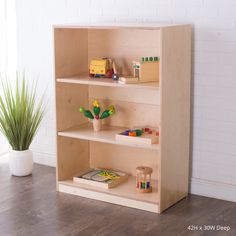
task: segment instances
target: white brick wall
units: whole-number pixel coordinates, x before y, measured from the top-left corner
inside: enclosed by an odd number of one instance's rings
[[[192,160],[192,180],[191,191],[194,193],[236,201],[236,77],[236,62],[235,58],[236,48],[236,0],[105,0],[89,0],[85,1],[79,0],[17,0],[18,48],[19,68],[23,68],[40,77],[40,85],[43,90],[47,84],[48,113],[38,136],[33,145],[33,149],[37,152],[37,162],[55,165],[55,119],[54,96],[53,67],[52,24],[87,23],[104,23],[108,24],[142,22],[190,23],[194,25],[193,56],[193,122],[192,129],[193,137]]]

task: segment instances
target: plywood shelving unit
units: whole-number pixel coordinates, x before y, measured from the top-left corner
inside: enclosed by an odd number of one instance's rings
[[[190,110],[190,81],[191,75],[190,71],[191,51],[191,27],[187,25],[170,25],[168,26],[121,26],[113,27],[105,26],[101,27],[83,26],[54,26],[55,60],[56,106],[57,116],[57,187],[58,191],[149,211],[159,213],[188,195],[189,140]],[[119,73],[126,74],[132,74],[132,60],[138,60],[144,56],[160,56],[160,82],[155,82],[132,84],[121,84],[108,79],[92,79],[88,77],[89,62],[93,58],[109,57],[115,59]],[[79,172],[94,167],[101,167],[115,169],[126,172],[130,175],[128,182],[114,188],[106,190],[73,182],[71,178]],[[126,127],[135,126],[160,126],[160,144],[147,145],[122,142],[115,139],[115,135]],[[79,111],[80,106],[89,107],[94,99],[98,99],[103,107],[114,103],[118,113],[105,121],[104,128],[101,132],[94,133],[88,121]],[[150,166],[153,170],[153,192],[144,194],[136,191],[135,186],[135,168],[140,165]]]

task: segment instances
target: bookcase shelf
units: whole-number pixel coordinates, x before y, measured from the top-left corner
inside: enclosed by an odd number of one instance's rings
[[[128,128],[121,127],[107,126],[103,126],[102,130],[98,132],[94,132],[91,124],[84,124],[79,126],[71,128],[67,130],[58,132],[58,135],[61,136],[80,139],[92,141],[108,143],[118,145],[123,145],[132,147],[143,148],[154,150],[159,150],[159,145],[157,144],[144,144],[127,142],[116,140],[115,135],[123,131]]]
[[[55,77],[57,138],[57,191],[107,202],[157,213],[160,213],[188,195],[190,116],[191,54],[191,26],[187,25],[127,26],[54,26]],[[132,75],[132,61],[138,61],[142,57],[159,57],[159,81],[131,84],[122,84],[107,78],[89,78],[88,73],[89,64],[92,59],[105,57],[114,59],[119,75]],[[85,184],[73,183],[73,177],[90,168],[105,168],[124,172],[129,175],[128,181],[110,189],[103,189]],[[126,129],[135,127],[159,127],[159,144],[141,144],[116,140],[116,135]],[[99,100],[102,110],[112,104],[116,107],[116,114],[104,120],[103,129],[98,132],[94,132],[91,124],[79,111],[79,107],[91,107],[94,99]],[[136,166],[146,166],[152,168],[153,193],[141,193],[136,191],[135,180]]]
[[[135,83],[137,84],[123,84],[116,81],[114,81],[108,78],[92,78],[88,77],[88,75],[84,74],[86,75],[81,75],[64,78],[57,78],[56,81],[59,82],[63,83],[82,84],[86,85],[103,86],[111,87],[130,88],[151,89],[159,89],[159,83],[157,82]]]
[[[131,176],[128,179],[128,181],[114,188],[108,189],[103,189],[96,187],[88,185],[77,183],[71,180],[61,181],[59,183],[59,190],[69,193],[84,197],[90,196],[90,198],[98,200],[105,201],[116,204],[127,206],[131,205],[136,208],[144,210],[148,209],[149,211],[154,212],[158,212],[158,198],[157,181],[152,181],[153,189],[152,193],[148,194],[144,194],[137,192],[133,186],[135,186],[135,178]]]

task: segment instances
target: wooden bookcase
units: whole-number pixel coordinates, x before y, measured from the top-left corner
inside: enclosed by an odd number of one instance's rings
[[[173,25],[159,26],[144,26],[140,27],[132,26],[109,27],[83,26],[54,26],[55,68],[57,130],[57,187],[58,191],[158,213],[164,210],[188,195],[189,157],[190,119],[191,48],[191,25]],[[108,79],[89,79],[88,74],[89,63],[92,58],[99,58],[106,57],[115,59],[119,73],[126,74],[131,74],[132,67],[131,60],[137,60],[144,56],[160,56],[160,83],[154,82],[135,84],[121,84]],[[120,170],[130,174],[128,182],[112,189],[101,189],[96,187],[79,184],[71,181],[75,174],[91,167],[100,167]],[[149,145],[119,142],[115,138],[115,134],[127,127],[147,125],[160,128],[160,143]],[[117,109],[117,114],[107,119],[102,131],[94,133],[86,118],[79,111],[80,106],[89,107],[94,99],[98,99],[104,107],[113,103]],[[141,165],[150,166],[153,170],[153,193],[138,193],[135,188],[135,168]]]

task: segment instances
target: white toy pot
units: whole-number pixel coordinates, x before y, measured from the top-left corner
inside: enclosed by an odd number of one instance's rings
[[[19,151],[11,150],[9,154],[9,166],[11,174],[15,176],[26,176],[32,174],[33,166],[33,154],[31,150]]]
[[[101,119],[93,119],[93,127],[95,132],[97,132],[101,130],[102,124]]]

